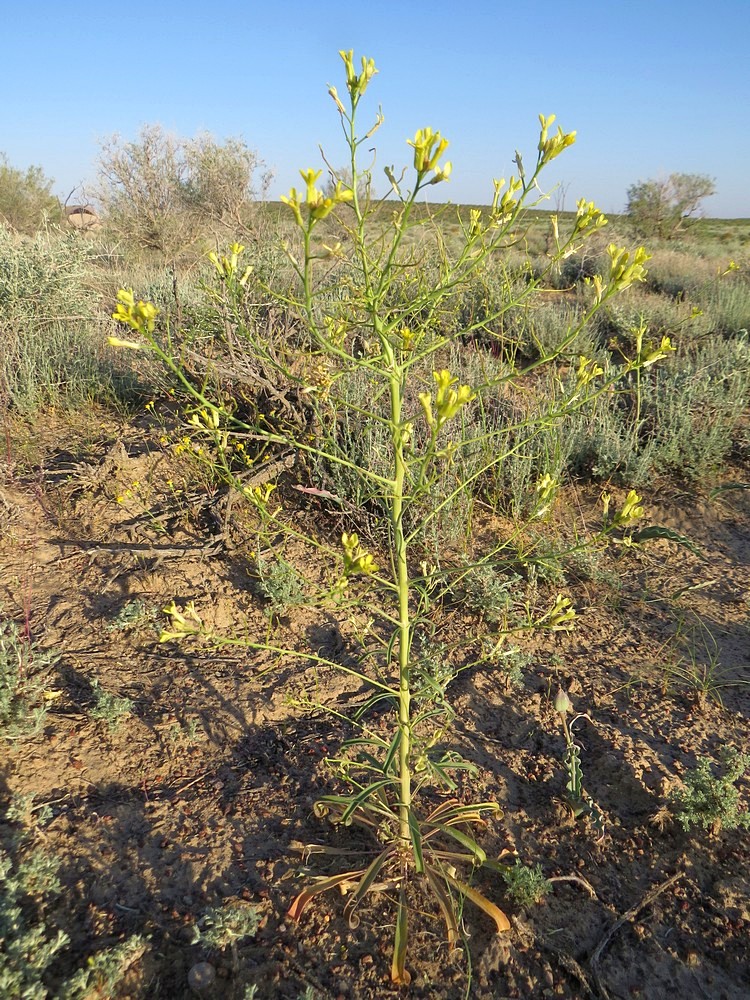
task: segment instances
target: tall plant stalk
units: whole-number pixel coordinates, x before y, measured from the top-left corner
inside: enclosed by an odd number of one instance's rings
[[[149,349],[174,373],[192,402],[192,432],[211,442],[222,474],[256,509],[261,532],[303,537],[269,501],[274,484],[246,486],[228,458],[233,440],[256,442],[259,451],[282,446],[346,471],[375,496],[388,524],[388,569],[381,571],[356,534],[343,533],[340,547],[309,538],[317,553],[328,553],[344,570],[320,599],[344,601],[354,577],[365,582],[367,596],[347,597],[349,607],[363,609],[380,594],[376,615],[392,629],[389,638],[378,637],[384,677],[315,654],[253,637],[216,637],[205,628],[195,608],[169,605],[170,626],[161,637],[166,641],[199,635],[216,644],[233,644],[337,668],[373,686],[373,701],[387,699],[394,705],[393,735],[389,742],[363,727],[337,763],[350,791],[323,796],[315,811],[345,826],[355,821],[374,836],[380,850],[367,867],[320,878],[296,897],[289,912],[296,920],[314,897],[334,887],[350,889],[344,912],[354,924],[358,905],[374,888],[396,888],[399,898],[391,978],[407,984],[407,886],[410,875],[418,874],[436,899],[452,946],[459,940],[459,897],[476,903],[503,933],[511,927],[505,914],[457,872],[459,866],[507,871],[506,860],[488,858],[476,838],[486,816],[501,813],[497,802],[464,805],[451,798],[438,801],[417,794],[430,781],[444,790],[456,789],[450,772],[472,766],[450,751],[430,755],[433,745],[418,732],[446,714],[445,704],[426,704],[414,687],[413,646],[430,592],[441,587],[445,593],[465,569],[414,564],[426,551],[420,534],[456,497],[471,495],[479,478],[537,441],[549,427],[588,406],[626,375],[665,357],[672,349],[667,338],[645,350],[610,372],[591,358],[567,358],[580,332],[610,297],[645,276],[646,251],[609,247],[609,273],[592,278],[587,308],[575,323],[562,331],[556,348],[518,368],[513,352],[506,370],[470,387],[434,361],[459,335],[440,326],[441,313],[493,257],[505,255],[517,242],[524,209],[538,200],[540,172],[575,140],[575,133],[549,132],[555,116],[541,116],[535,167],[527,172],[517,152],[515,177],[495,181],[491,206],[460,219],[462,239],[459,249],[449,256],[438,234],[438,258],[432,279],[426,279],[421,261],[403,250],[406,233],[432,222],[412,211],[426,189],[449,179],[452,164],[442,161],[448,142],[430,128],[420,129],[411,140],[414,174],[411,188],[386,167],[392,200],[371,206],[369,172],[365,171],[367,198],[361,198],[358,152],[384,121],[381,113],[363,136],[356,125],[358,105],[376,71],[373,61],[363,58],[358,73],[351,52],[343,52],[349,107],[331,87],[350,154],[351,188],[338,179],[328,196],[316,186],[321,170],[300,170],[305,189],[284,197],[301,236],[301,260],[288,252],[301,292],[280,292],[257,281],[255,291],[303,315],[307,345],[300,349],[304,363],[323,362],[332,368],[320,391],[274,355],[275,370],[305,392],[322,438],[315,442],[306,427],[243,418],[209,391],[209,378],[198,382],[186,373],[168,338],[166,344],[156,336],[156,309],[123,290],[115,317],[139,333],[139,341],[110,338],[118,346]],[[460,433],[466,411],[548,364],[569,366],[560,396],[541,412],[467,438]],[[607,222],[593,204],[582,201],[565,237],[552,217],[554,250],[544,271],[528,280],[488,315],[469,321],[459,332],[465,338],[480,333],[506,349],[505,336],[496,329],[507,312],[529,302],[547,274]],[[235,245],[228,256],[210,255],[222,286],[217,298],[254,358],[268,359],[268,346],[246,323],[246,301],[253,268],[242,268],[242,246]],[[337,406],[387,437],[387,471],[349,453],[338,433]],[[406,521],[463,451],[481,445],[486,456],[473,471],[455,474],[455,485],[421,517],[421,529]],[[607,496],[601,528],[589,540],[597,546],[614,533],[636,541],[635,523],[644,511],[632,490],[620,511],[610,517]],[[328,302],[319,287],[319,261],[332,257],[357,278],[348,294]],[[528,628],[571,629],[576,615],[569,599],[559,594],[550,608],[529,619]],[[332,213],[352,243],[351,253],[314,241],[315,230]],[[354,405],[335,382],[352,374],[363,375],[372,391],[366,403]],[[552,505],[559,483],[542,468],[537,485],[537,514]],[[502,541],[479,559],[477,565],[494,566]],[[371,239],[370,223],[375,215],[382,232]],[[406,275],[413,280],[406,295],[397,287]],[[351,346],[355,335],[367,344],[361,352]]]

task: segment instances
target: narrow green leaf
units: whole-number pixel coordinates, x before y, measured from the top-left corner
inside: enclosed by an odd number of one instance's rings
[[[669,528],[653,525],[642,528],[637,531],[632,533],[630,537],[633,542],[639,542],[657,539],[662,539],[674,542],[685,547],[699,557],[703,557],[701,550],[691,542],[688,538]]]
[[[401,730],[399,727],[396,731],[392,740],[385,760],[382,766],[382,773],[386,775],[394,773],[391,769],[399,747],[401,739]]]
[[[434,827],[454,839],[469,851],[480,865],[483,865],[487,860],[486,852],[480,847],[474,839],[461,831],[451,826],[443,824],[435,823]]]
[[[718,486],[711,490],[708,498],[713,499],[725,492],[735,490],[750,490],[750,484],[738,482],[730,482]]]
[[[391,845],[376,857],[365,871],[356,889],[347,902],[343,913],[348,920],[350,928],[355,929],[359,924],[359,920],[354,911],[360,901],[372,886],[374,882],[384,865],[394,853],[395,845]]]
[[[341,822],[344,825],[349,825],[354,814],[358,809],[362,808],[367,801],[380,789],[393,785],[394,781],[390,778],[386,778],[371,784],[365,788],[358,794],[351,798],[349,804],[342,815]]]
[[[413,847],[416,871],[420,873],[425,871],[422,843],[422,836],[420,826],[418,819],[410,807],[408,817],[411,841]]]

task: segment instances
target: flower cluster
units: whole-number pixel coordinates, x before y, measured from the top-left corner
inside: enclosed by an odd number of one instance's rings
[[[564,133],[559,125],[557,133],[548,138],[548,130],[557,118],[554,114],[547,117],[540,114],[539,119],[541,127],[538,148],[540,165],[548,163],[576,141],[576,132]]]
[[[142,334],[150,334],[154,332],[156,318],[160,310],[150,302],[136,301],[132,290],[120,289],[117,296],[117,304],[112,317],[115,321],[119,322]],[[113,346],[135,349],[141,349],[142,345],[136,342],[121,340],[115,337],[109,337],[108,341]]]
[[[626,527],[630,526],[644,514],[644,509],[641,503],[642,498],[638,496],[635,490],[630,490],[621,509],[615,516],[612,521],[612,526],[617,527]],[[606,522],[611,500],[610,493],[604,492],[601,497],[604,509],[604,517]]]
[[[361,57],[362,72],[358,75],[354,69],[353,50],[340,50],[339,54],[345,65],[347,88],[353,100],[357,100],[365,91],[369,83],[378,71],[372,58]],[[335,99],[339,101],[336,94]]]
[[[245,246],[235,242],[229,248],[229,255],[220,256],[214,251],[208,252],[208,258],[215,268],[221,281],[234,282],[244,288],[252,273],[252,266],[247,266],[239,277],[239,259],[245,250]]]
[[[359,573],[371,575],[377,572],[378,568],[372,555],[362,550],[359,545],[359,539],[356,533],[342,533],[341,543],[344,551],[344,577]]]
[[[432,128],[428,127],[417,131],[413,140],[407,140],[408,144],[414,148],[414,166],[419,176],[420,180],[431,171],[435,172],[429,183],[435,184],[448,179],[452,170],[452,163],[448,160],[442,167],[438,166],[438,162],[449,144],[448,140],[442,137],[440,132],[433,132]]]
[[[468,385],[460,385],[457,389],[453,388],[459,380],[452,376],[446,369],[432,373],[437,385],[437,389],[434,408],[431,394],[426,392],[419,394],[418,398],[428,425],[435,433],[450,419],[454,416],[463,405],[475,399],[476,395]]]
[[[552,631],[572,631],[577,614],[570,599],[558,594],[552,608],[543,618],[540,624]]]
[[[160,634],[159,641],[164,642],[183,639],[187,636],[200,634],[203,630],[203,623],[197,612],[193,601],[187,602],[184,611],[180,611],[173,599],[162,611],[169,617],[171,628],[163,630]]]
[[[331,196],[327,196],[314,185],[323,172],[310,168],[306,170],[300,170],[300,174],[306,186],[304,201],[302,195],[293,187],[287,196],[281,196],[280,200],[291,208],[297,223],[300,227],[304,227],[302,212],[303,204],[307,212],[310,222],[316,222],[327,217],[336,205],[352,201],[354,195],[352,190],[344,186],[341,181],[337,181],[335,188]]]

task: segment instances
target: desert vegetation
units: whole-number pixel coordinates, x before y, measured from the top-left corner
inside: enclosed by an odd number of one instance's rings
[[[583,198],[572,212],[546,210],[545,173],[576,137],[540,114],[537,149],[516,154],[513,175],[489,181],[486,205],[446,205],[452,171],[447,138],[425,126],[407,140],[405,167],[373,173],[371,149],[386,124],[370,95],[377,85],[375,62],[343,51],[344,84],[329,90],[346,142],[285,196],[269,204],[262,160],[240,140],[176,139],[157,127],[103,145],[97,229],[79,232],[39,222],[0,228],[0,392],[5,444],[0,485],[0,717],[5,764],[0,868],[0,995],[39,997],[386,997],[599,996],[740,995],[750,987],[743,959],[750,898],[739,872],[747,863],[748,567],[749,222],[701,219],[681,227],[711,190],[675,174],[655,216],[650,181],[629,190],[629,212],[612,220]],[[50,190],[43,176],[18,177],[41,199]]]

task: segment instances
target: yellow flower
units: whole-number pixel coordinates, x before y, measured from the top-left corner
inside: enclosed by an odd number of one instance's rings
[[[659,347],[651,349],[642,359],[642,363],[644,367],[654,364],[654,363],[667,357],[669,353],[675,352],[676,348],[672,345],[670,337],[663,335]]]
[[[371,575],[377,572],[378,568],[371,554],[359,550],[359,539],[356,533],[342,533],[341,541],[344,552],[344,577],[358,573]]]
[[[437,386],[436,400],[437,414],[437,424],[438,428],[454,416],[462,406],[476,398],[476,394],[472,392],[468,385],[460,385],[457,389],[453,389],[459,379],[452,376],[446,369],[433,373]]]
[[[112,318],[141,333],[153,333],[155,326],[155,321],[159,311],[153,303],[141,301],[136,302],[133,291],[125,289],[120,289],[117,296],[118,301]],[[114,346],[133,346],[132,342],[123,342]],[[113,338],[109,338],[111,343]]]
[[[619,248],[614,244],[610,244],[607,249],[610,260],[610,267],[609,282],[616,290],[621,291],[632,285],[635,281],[644,281],[648,272],[644,266],[645,262],[652,258],[642,246],[636,249],[631,257],[630,252],[623,248]]]
[[[590,381],[604,373],[603,368],[594,360],[587,358],[584,354],[580,358],[577,373],[577,377],[579,386],[587,385]]]
[[[136,350],[142,350],[144,345],[140,343],[128,340],[124,340],[114,336],[109,336],[107,339],[109,345],[118,348],[122,348]]]
[[[635,490],[630,490],[620,512],[616,515],[614,523],[618,526],[626,526],[644,515],[644,508],[640,505],[642,498],[638,496]]]
[[[558,594],[552,609],[545,615],[543,620],[548,628],[553,631],[571,631],[574,626],[573,622],[577,616],[576,612],[570,600]]]
[[[164,642],[176,639],[181,639],[189,635],[199,634],[203,628],[203,622],[197,613],[193,600],[187,603],[183,612],[179,609],[174,600],[161,610],[170,618],[171,630],[165,630],[160,633],[159,642]]]
[[[538,147],[540,163],[547,163],[556,157],[566,148],[574,143],[576,139],[576,131],[565,134],[559,126],[556,134],[550,138],[547,137],[549,127],[556,119],[555,114],[546,117],[540,114],[539,117],[541,128]]]
[[[414,166],[420,176],[436,168],[440,158],[449,144],[449,141],[441,136],[440,132],[433,132],[432,128],[428,127],[417,131],[413,140],[406,140],[414,149]],[[442,169],[443,176],[438,179],[446,179],[450,172],[450,165],[446,164]]]

